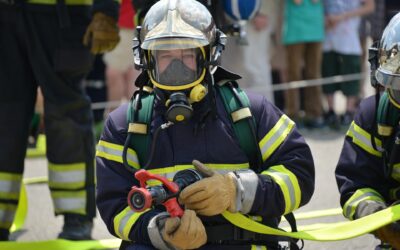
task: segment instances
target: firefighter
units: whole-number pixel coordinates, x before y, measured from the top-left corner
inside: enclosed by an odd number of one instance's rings
[[[90,11],[92,0],[57,1],[53,0],[0,0],[0,80],[1,84],[0,99],[0,114],[3,118],[0,127],[0,240],[9,240],[9,232],[17,208],[23,174],[29,126],[33,115],[37,87],[40,86],[44,97],[44,107],[45,133],[47,137],[47,154],[50,192],[53,202],[55,215],[63,215],[64,223],[59,238],[74,240],[86,240],[91,239],[92,221],[95,216],[94,160],[95,148],[92,127],[92,114],[89,99],[85,94],[81,85],[82,79],[92,66],[92,56],[89,49],[96,53],[112,48],[118,41],[118,31],[115,24],[118,3],[111,0],[103,0],[93,7],[93,20]],[[90,47],[84,46],[82,42],[87,28],[85,41]]]
[[[226,37],[216,28],[211,15],[204,5],[194,0],[161,0],[152,6],[146,15],[140,30],[135,62],[144,70],[135,82],[139,88],[129,104],[123,105],[110,113],[98,145],[96,154],[97,192],[96,205],[110,233],[123,240],[120,249],[192,249],[202,247],[206,249],[249,249],[253,246],[266,246],[270,249],[280,249],[278,242],[280,238],[240,229],[229,222],[220,214],[226,210],[251,216],[266,225],[277,227],[281,216],[295,210],[309,201],[314,191],[314,164],[310,149],[291,120],[261,95],[242,92],[234,82],[241,77],[217,66],[219,54]],[[185,188],[180,194],[179,201],[186,208],[182,217],[170,217],[163,206],[155,206],[143,212],[135,212],[128,207],[127,196],[132,186],[140,186],[133,173],[139,169],[144,169],[171,179],[180,169],[195,168],[205,178]],[[244,103],[245,95],[250,106],[228,113],[223,98],[222,90],[233,93],[230,105],[239,99]],[[257,152],[251,157],[247,150],[253,146]],[[242,122],[243,128],[235,133],[236,125]],[[150,117],[148,124],[139,117]],[[153,96],[155,101],[147,102],[148,98]],[[238,137],[249,132],[250,136]],[[242,147],[244,139],[248,147]]]
[[[369,215],[399,202],[400,198],[400,129],[399,125],[400,111],[400,62],[399,58],[400,32],[400,14],[396,14],[386,27],[378,46],[370,49],[370,57],[372,75],[377,77],[370,80],[377,89],[377,95],[365,98],[362,102],[346,135],[343,147],[335,173],[337,182],[341,196],[340,200],[344,216],[351,220]],[[372,233],[383,243],[377,249],[387,249],[391,246],[396,249],[400,249],[400,224],[396,222],[378,229]]]

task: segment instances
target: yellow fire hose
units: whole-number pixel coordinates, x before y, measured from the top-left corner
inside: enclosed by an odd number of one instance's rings
[[[298,227],[299,232],[289,232],[269,227],[255,221],[239,213],[231,213],[227,211],[222,214],[227,220],[238,227],[258,233],[275,235],[315,241],[339,241],[357,237],[368,233],[393,222],[400,220],[400,204],[362,218],[352,221],[345,221],[333,223],[317,223]],[[59,250],[91,250],[117,248],[119,247],[121,240],[117,239],[91,240],[87,241],[72,241],[58,239],[54,240],[31,242],[0,242],[0,249],[5,250],[48,250],[52,249]],[[19,203],[14,222],[10,231],[14,232],[22,229],[27,215],[28,204],[25,185],[37,183],[43,183],[47,182],[47,177],[38,177],[36,178],[24,179],[21,190]],[[341,214],[341,208],[307,212],[295,214],[296,220],[314,218]],[[40,154],[43,152],[36,152],[33,157]]]

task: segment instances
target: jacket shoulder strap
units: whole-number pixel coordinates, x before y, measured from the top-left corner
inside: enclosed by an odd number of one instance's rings
[[[154,102],[154,93],[149,89],[145,89],[140,93],[136,93],[132,99],[130,100],[127,112],[128,131],[129,141],[129,147],[135,150],[139,161],[141,164],[145,164],[147,160],[149,147],[151,144],[150,128],[152,119],[153,108]]]
[[[217,90],[222,98],[225,108],[230,117],[235,134],[238,139],[241,148],[245,153],[249,160],[250,165],[253,170],[256,170],[261,167],[261,153],[259,148],[257,139],[256,134],[256,123],[254,118],[251,112],[250,106],[250,102],[246,93],[239,88],[234,86],[230,81],[222,85],[216,85]]]

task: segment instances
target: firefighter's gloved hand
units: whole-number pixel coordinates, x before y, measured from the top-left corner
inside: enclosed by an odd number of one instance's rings
[[[113,50],[120,40],[119,34],[119,30],[117,25],[117,21],[115,19],[100,12],[96,12],[93,16],[92,20],[88,27],[84,36],[83,45],[90,47],[91,53],[96,54],[102,53]]]
[[[200,247],[207,242],[207,237],[206,233],[205,228],[200,219],[196,215],[194,211],[186,209],[182,217],[181,218],[177,217],[169,218],[166,220],[163,234],[163,239],[171,245],[179,249],[195,249]]]
[[[220,214],[226,210],[232,212],[236,212],[236,181],[233,173],[222,175],[208,168],[198,161],[194,159],[193,164],[198,172],[205,178],[186,187],[180,194],[179,199],[180,203],[185,205],[185,208],[193,210],[198,214],[208,216]]]
[[[389,244],[396,249],[400,249],[400,225],[398,221],[397,223],[393,223],[380,228],[373,232],[374,235],[382,241]],[[374,213],[387,208],[386,204],[382,201],[367,200],[359,203],[355,212],[355,219],[367,216]]]

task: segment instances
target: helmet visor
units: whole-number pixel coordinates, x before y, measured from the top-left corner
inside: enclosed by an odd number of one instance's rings
[[[204,63],[206,54],[203,47],[191,48],[186,48],[184,47],[180,49],[167,49],[171,46],[165,45],[162,50],[160,46],[155,50],[149,50],[148,53],[149,59],[152,66],[150,71],[149,69],[150,78],[154,85],[162,89],[171,90],[179,90],[186,89],[198,84],[204,79],[205,71],[205,67]]]
[[[387,88],[395,90],[400,90],[400,75],[398,74],[394,74],[382,68],[380,68],[376,71],[375,75],[378,82],[386,88]]]

